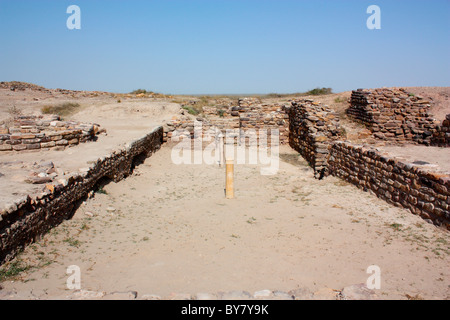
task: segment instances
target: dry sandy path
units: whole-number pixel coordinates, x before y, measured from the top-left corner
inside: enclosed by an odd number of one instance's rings
[[[136,169],[133,175],[118,183],[111,183],[80,207],[73,218],[54,229],[39,242],[27,248],[17,259],[22,265],[39,266],[21,274],[17,280],[3,282],[3,298],[24,299],[70,298],[73,292],[66,288],[66,267],[77,264],[81,270],[82,289],[109,292],[137,291],[139,296],[151,294],[167,297],[174,293],[215,293],[223,291],[244,290],[251,292],[264,289],[287,291],[302,288],[315,292],[328,288],[339,290],[347,286],[366,282],[369,275],[365,272],[370,265],[378,265],[381,270],[381,289],[376,291],[378,299],[406,299],[406,295],[428,299],[448,299],[450,295],[449,249],[450,235],[403,209],[397,208],[334,177],[315,181],[312,170],[288,147],[280,149],[281,160],[277,175],[262,176],[257,165],[236,165],[236,198],[228,201],[224,196],[225,170],[215,165],[174,165],[171,160],[171,145],[166,145]]]

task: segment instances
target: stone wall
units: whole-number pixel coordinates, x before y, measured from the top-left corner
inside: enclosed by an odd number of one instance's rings
[[[381,155],[377,150],[356,146],[343,142],[338,142],[331,145],[328,163],[328,170],[330,174],[343,179],[366,191],[371,191],[379,197],[391,204],[409,209],[413,213],[418,215],[430,222],[450,230],[450,175],[442,173],[430,172],[412,164],[404,163],[392,158]]]
[[[391,204],[409,209],[413,213],[419,215],[426,220],[450,230],[450,175],[446,173],[431,172],[413,164],[405,163],[383,155],[375,149],[371,149],[353,145],[347,142],[338,141],[340,137],[339,120],[337,114],[327,107],[311,100],[292,101],[292,106],[289,110],[290,132],[289,140],[291,147],[299,152],[309,163],[314,170],[316,177],[321,178],[329,174],[343,179],[366,191],[372,192],[382,199]],[[448,127],[449,121],[448,117],[439,130],[427,142],[438,141],[443,144],[448,143]],[[425,120],[422,124],[430,123]],[[416,119],[418,125],[422,123]]]
[[[447,114],[445,119],[440,126],[438,126],[436,131],[433,134],[431,141],[431,145],[435,146],[444,147],[450,147],[450,114]]]
[[[277,104],[262,104],[260,100],[256,98],[242,98],[238,100],[238,106],[232,106],[204,107],[204,117],[198,117],[194,119],[185,115],[176,116],[166,123],[164,127],[165,131],[165,141],[171,141],[175,134],[178,138],[181,132],[183,136],[194,138],[195,121],[201,123],[203,134],[197,133],[197,137],[211,138],[218,129],[224,135],[228,134],[229,138],[236,144],[250,144],[253,136],[259,137],[259,130],[264,131],[267,135],[267,144],[271,145],[271,134],[272,130],[276,130],[280,133],[277,137],[279,144],[287,144],[289,137],[288,133],[289,127],[287,108],[285,106]],[[260,140],[257,140],[258,145]]]
[[[366,90],[360,89],[352,92],[351,101],[351,106],[347,109],[347,113],[350,117],[363,123],[372,131],[375,138],[391,142],[403,143],[408,142],[413,142],[421,144],[430,145],[438,123],[429,112],[431,107],[431,102],[422,97],[411,94],[404,89],[383,89]]]
[[[286,106],[278,104],[263,104],[258,98],[243,98],[238,100],[238,106],[232,108],[230,114],[235,117],[239,117],[241,130],[245,131],[251,129],[257,130],[261,129],[270,131],[274,129],[279,131],[279,144],[282,145],[289,143],[289,120],[288,109]]]
[[[48,184],[42,193],[35,195],[30,195],[25,198],[10,204],[0,211],[0,264],[10,260],[16,255],[19,250],[66,219],[71,218],[79,202],[87,197],[88,193],[95,189],[99,182],[107,179],[118,181],[130,174],[136,164],[143,158],[147,157],[160,148],[163,137],[163,129],[160,127],[143,137],[130,143],[122,149],[115,151],[108,155],[98,159],[91,167],[82,170],[57,184]]]
[[[49,116],[21,116],[14,119],[14,124],[8,127],[4,124],[0,129],[0,151],[21,151],[41,149],[62,148],[88,141],[95,140],[95,136],[100,133],[106,131],[96,124],[87,124],[71,121],[61,121],[59,116],[55,115]]]
[[[292,106],[288,109],[289,123],[289,143],[292,148],[300,153],[309,163],[314,170],[316,177],[321,178],[327,174],[327,161],[330,145],[334,141],[340,138],[340,130],[338,114],[328,107],[309,99],[292,101]]]

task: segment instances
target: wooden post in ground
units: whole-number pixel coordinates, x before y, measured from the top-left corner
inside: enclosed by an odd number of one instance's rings
[[[233,199],[234,197],[234,159],[227,158],[226,161],[226,188],[225,190],[227,199]]]

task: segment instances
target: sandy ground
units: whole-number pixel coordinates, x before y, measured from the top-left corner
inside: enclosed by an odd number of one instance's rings
[[[2,299],[69,299],[74,293],[66,287],[68,265],[78,265],[81,270],[82,290],[113,292],[138,291],[138,297],[147,294],[169,297],[175,293],[196,294],[200,292],[213,293],[234,290],[254,291],[263,289],[287,291],[304,288],[316,293],[366,282],[369,276],[366,272],[369,265],[378,265],[381,271],[381,290],[375,290],[378,299],[405,299],[409,297],[428,299],[450,299],[449,245],[450,234],[429,224],[406,210],[391,206],[372,195],[333,177],[318,181],[313,178],[313,170],[289,147],[280,148],[280,168],[276,175],[260,175],[260,165],[241,164],[235,167],[235,199],[224,199],[225,171],[217,165],[173,164],[171,159],[172,145],[166,145],[123,181],[106,185],[103,192],[86,201],[72,219],[55,228],[39,242],[29,247],[16,259],[16,263],[31,268],[16,279],[3,282]]]

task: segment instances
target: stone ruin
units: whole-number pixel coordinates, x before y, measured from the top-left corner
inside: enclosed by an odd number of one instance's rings
[[[203,123],[201,135],[213,127],[235,131],[235,143],[241,143],[242,133],[247,129],[280,129],[280,144],[287,143],[304,157],[314,170],[315,176],[320,179],[333,175],[373,194],[391,204],[405,208],[429,222],[450,231],[450,174],[435,172],[381,154],[378,150],[365,146],[358,146],[346,141],[342,134],[339,116],[334,110],[320,103],[307,99],[293,100],[290,105],[263,104],[257,99],[240,99],[237,106],[231,106],[220,115],[215,114],[211,108],[208,118],[196,118]],[[175,131],[182,128],[191,139],[195,136],[195,126],[191,118],[182,115],[174,118],[162,127],[131,143],[125,148],[100,159],[85,171],[56,184],[47,185],[41,194],[29,196],[0,210],[0,264],[11,259],[23,247],[69,216],[77,201],[83,198],[105,177],[118,181],[129,174],[134,162],[143,155],[147,156],[159,149],[162,143],[171,140]],[[376,139],[398,143],[411,142],[421,144],[448,147],[450,115],[440,124],[429,114],[430,102],[422,98],[410,95],[404,90],[373,89],[353,91],[350,107],[346,110],[350,117],[362,122],[370,129]],[[2,128],[0,150],[15,151],[64,147],[91,140],[103,130],[97,125],[62,121],[56,117],[41,117],[29,118],[23,117],[16,119],[14,126]]]
[[[279,133],[279,144],[289,144],[289,139],[288,106],[277,104],[262,104],[260,100],[256,98],[240,98],[236,107],[231,105],[226,107],[223,105],[220,107],[204,107],[204,117],[199,117],[195,120],[202,122],[203,132],[203,136],[210,136],[216,129],[220,130],[223,135],[228,131],[228,136],[234,139],[235,144],[248,144],[251,139],[248,132],[255,132],[257,135],[259,130],[263,130],[267,133],[268,143],[270,146],[271,136],[271,130],[276,129]],[[171,141],[175,131],[184,131],[186,136],[194,137],[194,121],[186,117],[180,116],[174,118],[165,125],[165,141]]]
[[[398,89],[383,89],[366,90],[360,89],[352,92],[350,106],[347,110],[347,114],[353,119],[363,123],[372,132],[374,137],[378,139],[390,142],[401,143],[411,142],[419,144],[443,146],[450,146],[449,124],[450,116],[449,114],[442,124],[434,118],[430,111],[432,102],[420,96],[415,95],[402,88]]]
[[[0,128],[0,152],[5,151],[16,151],[61,149],[89,141],[95,141],[98,134],[106,132],[105,128],[100,128],[99,124],[91,124],[72,121],[62,121],[58,115],[48,115],[44,116],[19,116],[14,119],[13,125],[9,126],[3,125]]]

